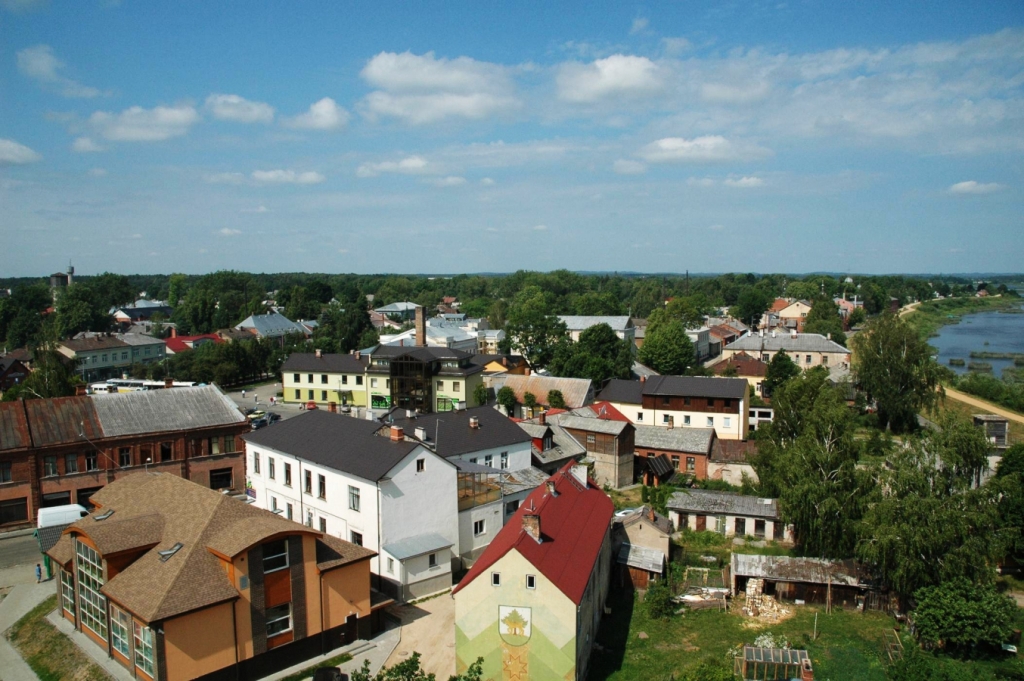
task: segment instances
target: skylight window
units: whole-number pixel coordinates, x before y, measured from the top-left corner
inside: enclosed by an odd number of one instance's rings
[[[111,509],[103,513],[94,517],[94,521],[101,521],[106,519],[113,515],[114,511],[115,510]]]
[[[182,542],[178,542],[168,549],[158,551],[160,558],[160,562],[165,562],[175,555],[183,546]]]

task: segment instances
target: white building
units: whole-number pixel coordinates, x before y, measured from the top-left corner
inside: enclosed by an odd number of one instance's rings
[[[295,521],[378,552],[370,564],[380,590],[403,601],[436,593],[452,587],[452,567],[459,555],[457,467],[417,441],[405,438],[402,429],[315,409],[246,435],[247,489],[256,504]]]
[[[628,316],[599,316],[577,315],[559,315],[559,320],[566,324],[568,331],[573,342],[578,342],[581,333],[590,327],[602,324],[606,324],[611,327],[618,338],[628,341],[632,346],[635,339],[635,329],[632,318]]]

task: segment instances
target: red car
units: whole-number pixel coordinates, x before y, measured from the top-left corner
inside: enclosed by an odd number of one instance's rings
[[[318,409],[317,404],[313,401],[309,401],[306,405],[306,410],[314,410]]]

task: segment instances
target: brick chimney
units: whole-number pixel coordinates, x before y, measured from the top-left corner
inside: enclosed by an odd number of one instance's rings
[[[647,379],[646,375],[642,375],[640,378],[640,382],[641,384],[645,383]]]
[[[801,676],[801,681],[814,681],[814,674],[811,662],[808,658],[802,661]]]
[[[538,423],[541,425],[546,425],[546,411],[542,411],[538,416]]]
[[[87,386],[84,384],[76,384],[75,389],[75,396],[85,396],[87,393]]]
[[[390,439],[395,442],[399,442],[404,440],[404,429],[400,426],[396,426],[392,425],[390,428]]]
[[[315,352],[315,357],[318,359],[322,359],[322,350],[320,349],[316,349]]]
[[[559,495],[556,489],[556,485],[554,479],[550,479],[546,481],[546,485],[547,491],[550,496],[555,497],[559,496]]]
[[[417,347],[424,347],[427,345],[426,336],[426,322],[424,310],[423,306],[417,306],[415,309],[415,338]]]
[[[164,380],[164,388],[173,388],[174,384],[174,381],[172,377],[166,377]]]
[[[650,507],[649,511],[648,516],[651,521],[654,522],[656,521],[656,513],[654,509]]]
[[[479,418],[476,416],[471,416],[469,419],[469,427],[472,429],[479,429],[480,425],[479,422]]]
[[[524,514],[522,518],[522,529],[538,543],[542,543],[541,532],[541,519],[539,514],[533,513]]]
[[[671,416],[668,416],[667,427],[669,429],[673,429],[674,427],[674,416],[669,415]]]
[[[177,336],[177,332],[176,327],[171,327],[171,331],[170,336],[172,338],[176,338]]]
[[[527,367],[527,368],[524,369],[524,375],[526,376],[530,376],[531,374],[531,369]]]
[[[328,412],[331,413],[337,413],[337,402],[333,401],[330,401],[328,405]]]

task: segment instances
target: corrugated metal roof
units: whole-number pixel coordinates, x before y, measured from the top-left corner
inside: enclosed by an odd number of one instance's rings
[[[624,543],[621,547],[617,559],[618,563],[641,569],[659,574],[663,572],[665,560],[664,552],[656,549]]]
[[[105,436],[92,398],[83,396],[28,400],[24,403],[31,430],[32,442],[36,447],[75,442],[85,442],[82,436],[92,440],[100,439]],[[145,393],[138,392],[110,396],[128,397]]]
[[[759,353],[763,351],[772,352],[783,350],[789,352],[819,352],[849,354],[850,350],[819,334],[805,333],[798,333],[795,337],[789,333],[780,333],[773,336],[769,333],[762,336],[753,334],[742,337],[727,346],[726,350],[739,350]]]
[[[0,451],[4,451],[28,448],[32,445],[24,403],[19,401],[0,402]]]
[[[368,358],[362,356],[358,359],[352,354],[322,353],[319,358],[313,353],[292,353],[281,367],[282,373],[295,372],[348,373],[363,374]]]
[[[566,324],[567,328],[572,331],[581,331],[600,324],[606,324],[614,330],[623,331],[631,327],[629,316],[590,316],[568,315],[559,315],[559,320]]]
[[[703,454],[707,455],[710,451],[715,437],[715,430],[711,428],[692,428],[688,427],[670,428],[660,426],[636,425],[635,448],[647,448]]]
[[[612,420],[607,420],[593,417],[589,418],[569,413],[564,413],[548,417],[553,421],[564,428],[614,435],[618,435],[632,425],[627,422]]]
[[[436,533],[428,533],[385,544],[382,549],[400,561],[453,546],[453,542]]]
[[[235,404],[217,386],[207,386],[111,394],[96,394],[92,399],[105,437],[203,428],[244,422],[245,418]]]
[[[254,329],[260,337],[278,337],[293,333],[307,334],[307,329],[278,313],[270,313],[261,315],[252,315],[244,320],[234,328],[239,329]]]
[[[741,495],[736,493],[712,491],[699,489],[690,489],[672,494],[667,504],[668,508],[685,512],[694,512],[712,515],[733,515],[765,518],[775,520],[779,518],[778,508],[776,500]]]
[[[832,561],[814,558],[797,558],[786,556],[753,555],[733,553],[731,561],[731,573],[735,576],[750,577],[768,579],[773,581],[802,582],[818,584],[830,583],[851,586],[867,586],[861,576],[861,571],[854,561]]]

